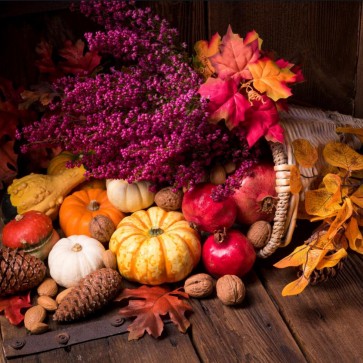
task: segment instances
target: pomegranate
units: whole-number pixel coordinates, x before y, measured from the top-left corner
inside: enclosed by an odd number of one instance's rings
[[[203,244],[202,251],[202,261],[207,272],[217,278],[228,274],[242,277],[252,269],[256,258],[256,253],[253,246],[244,234],[237,230],[230,229],[220,240],[217,235],[210,235]]]
[[[53,227],[51,218],[42,212],[32,210],[24,213],[16,215],[15,218],[6,224],[3,229],[2,239],[3,245],[12,248],[24,249],[25,252],[35,256],[43,260],[47,257],[50,251],[54,245],[60,238],[57,232]]]
[[[184,194],[182,205],[182,212],[186,220],[195,224],[197,228],[203,231],[212,233],[218,230],[231,227],[235,221],[236,217],[236,205],[232,198],[228,198],[220,202],[215,202],[211,197],[211,193],[215,185],[208,183],[202,183],[195,186]]]
[[[241,186],[238,190],[236,190],[232,197],[237,206],[237,223],[250,225],[259,220],[272,221],[274,217],[276,198],[277,194],[275,190],[275,183],[276,175],[273,164],[264,163],[255,165],[252,170],[252,174],[243,178]]]

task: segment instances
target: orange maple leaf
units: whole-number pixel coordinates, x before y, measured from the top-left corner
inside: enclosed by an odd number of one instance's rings
[[[268,97],[276,101],[282,98],[287,98],[293,94],[290,89],[287,85],[287,83],[295,81],[295,74],[287,68],[280,68],[274,61],[270,59],[265,57],[258,60],[254,63],[249,63],[248,68],[252,75],[253,79],[253,86],[261,93],[266,93]]]
[[[193,60],[194,66],[199,73],[203,75],[205,79],[209,78],[215,71],[215,70],[210,61],[209,58],[214,55],[219,51],[219,47],[221,40],[219,33],[215,33],[211,38],[209,42],[206,40],[200,40],[195,43],[194,48],[196,55]]]
[[[184,315],[185,311],[193,311],[192,307],[183,299],[187,299],[189,295],[179,289],[171,291],[166,287],[158,286],[150,287],[144,285],[136,289],[124,289],[120,295],[114,300],[118,302],[129,298],[129,305],[119,310],[122,317],[137,317],[128,327],[129,335],[128,340],[133,340],[141,338],[146,332],[156,338],[160,336],[163,330],[164,324],[161,316],[169,315],[170,319],[178,328],[180,332],[185,333],[190,325],[190,323]]]

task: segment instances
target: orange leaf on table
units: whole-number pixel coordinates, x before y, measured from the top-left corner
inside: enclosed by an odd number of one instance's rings
[[[350,171],[360,170],[363,169],[363,156],[346,144],[338,142],[330,142],[324,147],[323,154],[325,161],[330,164],[337,167]]]
[[[196,55],[193,59],[193,64],[197,71],[203,75],[205,79],[209,78],[215,71],[215,70],[210,61],[209,58],[214,55],[219,51],[219,47],[221,40],[221,36],[216,32],[211,38],[209,42],[205,40],[200,40],[195,43],[194,48]]]
[[[266,93],[266,95],[275,101],[279,100],[281,98],[287,98],[292,95],[291,89],[286,84],[290,82],[295,82],[296,75],[291,71],[287,68],[280,68],[273,60],[266,58],[261,58],[254,63],[250,63],[248,66],[253,78],[253,86],[261,93]]]
[[[294,151],[294,156],[298,164],[305,168],[312,168],[318,159],[318,153],[317,148],[312,145],[308,140],[304,139],[297,139],[292,142],[292,146]]]
[[[159,337],[162,333],[164,325],[163,321],[161,317],[168,314],[171,320],[178,328],[180,332],[185,333],[190,325],[190,323],[184,315],[186,311],[193,311],[192,307],[185,301],[190,296],[179,289],[171,291],[168,288],[160,286],[150,287],[144,285],[136,289],[125,289],[114,301],[121,301],[129,298],[129,305],[119,310],[122,317],[137,317],[128,327],[129,335],[128,340],[133,340],[141,338],[146,332],[155,338]]]
[[[24,319],[24,315],[22,314],[22,310],[31,307],[32,305],[30,302],[30,292],[26,293],[27,294],[5,297],[0,297],[0,312],[4,312],[5,316],[9,322],[13,325],[17,325],[21,323]]]
[[[344,201],[343,205],[336,215],[336,216],[330,225],[326,235],[327,239],[332,240],[343,225],[352,215],[353,211],[353,206],[351,200],[347,197]]]
[[[285,296],[292,295],[296,295],[302,292],[309,283],[310,277],[312,273],[316,267],[328,252],[328,250],[320,249],[316,249],[310,248],[307,253],[305,262],[302,265],[302,269],[303,273],[302,273],[301,277],[285,286],[282,291],[282,295]]]
[[[273,266],[278,268],[293,267],[299,266],[305,263],[308,254],[311,247],[309,245],[305,244],[300,246],[299,246],[289,255],[285,257],[281,260],[274,264]]]
[[[347,253],[345,249],[343,247],[336,252],[332,254],[328,255],[325,255],[321,261],[317,264],[316,269],[320,270],[321,269],[325,268],[329,268],[333,267],[338,264],[340,260],[347,257]]]

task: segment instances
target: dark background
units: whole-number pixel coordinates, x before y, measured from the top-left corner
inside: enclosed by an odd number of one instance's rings
[[[273,50],[282,58],[302,65],[306,81],[294,88],[292,101],[302,105],[318,107],[363,118],[363,42],[361,33],[362,21],[362,2],[354,1],[175,1],[168,1],[139,1],[139,6],[150,6],[160,15],[168,19],[180,32],[181,40],[186,42],[191,53],[195,41],[208,38],[216,32],[224,36],[229,23],[235,33],[239,33],[243,38],[249,30],[256,30],[264,41],[262,46],[264,50]],[[35,82],[37,78],[37,71],[33,64],[36,58],[35,47],[43,37],[56,45],[61,45],[65,39],[77,40],[86,31],[95,29],[94,25],[80,14],[69,12],[67,1],[0,1],[0,76],[26,86]]]

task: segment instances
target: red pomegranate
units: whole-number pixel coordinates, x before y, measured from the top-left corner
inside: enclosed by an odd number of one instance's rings
[[[211,235],[207,238],[202,247],[202,261],[207,272],[217,278],[228,274],[235,275],[242,277],[252,269],[256,258],[256,254],[253,246],[244,234],[237,230],[228,230],[226,234],[220,241],[215,235]]]
[[[263,163],[263,164],[256,164],[252,170],[252,174],[243,178],[241,186],[238,190],[236,190],[232,197],[237,206],[237,223],[250,225],[259,220],[272,221],[274,217],[276,198],[277,194],[275,188],[276,173],[274,170],[274,165],[272,164]]]
[[[3,245],[12,248],[24,249],[24,251],[37,257],[43,260],[47,257],[52,247],[60,238],[56,230],[53,229],[52,221],[50,217],[41,212],[32,210],[22,214],[18,214],[15,218],[6,224],[3,229],[2,239]]]
[[[202,183],[195,186],[184,194],[182,205],[182,212],[186,220],[195,224],[197,228],[203,231],[212,233],[218,230],[231,227],[235,221],[236,217],[236,205],[232,198],[228,198],[220,202],[215,202],[211,197],[211,193],[215,185],[208,183]]]

